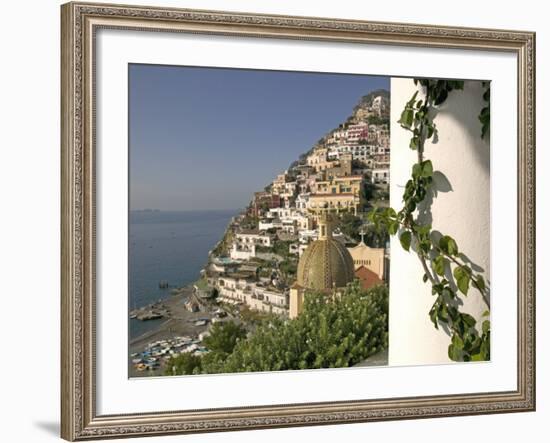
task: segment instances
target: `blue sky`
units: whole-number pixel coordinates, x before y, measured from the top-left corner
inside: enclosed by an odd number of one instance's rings
[[[254,191],[260,190],[327,132],[345,120],[360,97],[375,89],[382,88],[389,89],[389,77],[211,68],[144,65],[131,64],[129,68],[130,158],[130,206],[132,210],[150,208],[165,210],[239,209],[246,206]]]

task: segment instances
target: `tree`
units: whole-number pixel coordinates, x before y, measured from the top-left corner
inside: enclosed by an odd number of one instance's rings
[[[231,353],[239,339],[246,337],[246,331],[243,326],[232,321],[229,321],[221,323],[215,323],[210,330],[210,335],[205,338],[203,342],[210,352],[227,355]]]
[[[193,355],[192,353],[184,353],[172,358],[167,362],[164,373],[166,375],[189,375],[195,373],[195,371],[200,372],[202,362],[201,357]]]
[[[369,201],[373,199],[375,196],[376,186],[370,182],[365,182],[364,187],[364,194],[365,200]]]
[[[263,320],[249,339],[237,341],[232,353],[221,359],[208,354],[203,358],[202,373],[221,373],[338,367],[348,367],[357,363],[387,347],[388,333],[388,291],[386,286],[379,286],[366,291],[362,290],[357,281],[348,286],[340,297],[314,292],[306,294],[303,311],[297,318],[290,320],[273,317]]]
[[[364,240],[367,245],[373,248],[383,248],[389,240],[389,236],[387,231],[377,229],[373,224],[369,224],[364,227]]]
[[[351,213],[344,213],[341,219],[341,222],[339,226],[342,233],[348,237],[356,241],[360,241],[360,229],[362,225],[362,219],[358,216]]]

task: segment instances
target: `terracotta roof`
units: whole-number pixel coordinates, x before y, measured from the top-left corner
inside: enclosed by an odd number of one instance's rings
[[[363,289],[368,289],[372,287],[383,283],[376,273],[369,269],[364,266],[360,266],[359,268],[355,270],[355,275],[359,280]]]

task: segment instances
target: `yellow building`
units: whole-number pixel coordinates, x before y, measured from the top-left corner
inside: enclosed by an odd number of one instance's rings
[[[340,193],[338,194],[326,193],[310,195],[308,202],[308,209],[315,210],[321,208],[325,208],[337,213],[344,212],[350,212],[356,215],[359,211],[362,203],[360,195],[356,195],[352,193]]]
[[[315,185],[311,188],[313,193],[330,193],[334,194],[345,193],[352,193],[360,196],[362,193],[362,189],[364,180],[362,175],[352,175],[354,176],[333,177],[323,181],[316,181]]]
[[[343,244],[332,238],[332,229],[330,215],[325,212],[319,216],[319,239],[309,244],[300,258],[297,273],[297,282],[290,288],[289,313],[289,318],[295,318],[302,312],[305,294],[308,289],[327,293],[328,297],[334,294],[336,290],[345,286],[354,279],[354,267],[351,255]]]
[[[359,269],[362,266],[374,272],[380,280],[383,280],[385,275],[385,252],[384,248],[372,248],[366,245],[362,239],[360,243],[354,247],[348,249],[349,252],[353,260],[355,270]]]
[[[332,160],[328,160],[327,157],[328,152],[327,148],[317,148],[308,156],[306,161],[308,166],[314,168],[315,172],[323,171],[334,166],[336,162]]]

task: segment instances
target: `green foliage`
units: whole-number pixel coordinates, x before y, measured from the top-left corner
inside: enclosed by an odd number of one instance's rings
[[[419,84],[428,90],[428,101],[431,102],[434,106],[438,106],[444,103],[448,97],[449,93],[454,90],[463,90],[464,85],[464,81],[443,80],[429,79],[415,79],[414,82],[415,84]]]
[[[289,247],[292,242],[290,241],[274,240],[272,248],[272,252],[284,258],[290,256]]]
[[[360,241],[360,232],[363,221],[360,217],[346,211],[341,217],[339,227],[342,233],[348,237],[356,241]]]
[[[240,307],[239,316],[243,323],[250,326],[250,325],[255,326],[259,324],[263,321],[271,319],[277,316],[276,315],[268,312],[264,312],[250,308],[248,305],[245,304]]]
[[[385,117],[380,117],[375,115],[371,115],[367,117],[367,121],[369,125],[371,124],[380,126],[381,125],[389,125],[389,118]]]
[[[204,345],[206,346],[211,353],[215,353],[224,356],[231,353],[239,340],[246,337],[246,331],[243,326],[232,321],[227,321],[225,322],[213,324],[210,330],[210,335],[203,340]]]
[[[400,242],[403,248],[407,251],[409,251],[411,243],[412,237],[411,232],[409,231],[405,231],[401,233],[400,238]]]
[[[446,254],[454,256],[458,254],[458,247],[456,241],[451,237],[447,235],[441,237],[439,241],[439,248],[440,248],[442,252],[446,253]]]
[[[436,329],[442,324],[446,325],[451,333],[451,343],[448,350],[449,358],[454,361],[478,361],[490,359],[490,320],[484,320],[480,329],[474,317],[459,310],[457,290],[466,297],[471,286],[475,287],[486,301],[487,289],[483,276],[474,272],[469,263],[465,262],[454,239],[447,235],[443,235],[436,241],[431,225],[419,223],[415,212],[430,191],[434,169],[431,161],[423,159],[425,141],[433,137],[436,132],[432,110],[444,103],[451,91],[463,89],[463,81],[415,80],[415,84],[420,84],[425,89],[425,98],[418,100],[418,90],[406,104],[399,120],[401,126],[412,133],[410,148],[418,152],[418,160],[412,167],[411,178],[406,184],[403,196],[403,208],[398,212],[391,208],[371,211],[368,218],[379,229],[385,230],[391,235],[399,234],[400,245],[407,251],[412,248],[419,257],[424,267],[423,281],[432,283],[432,293],[436,299],[429,312],[429,316]],[[489,88],[483,98],[489,101]],[[481,119],[482,123],[488,125],[489,117],[487,113],[487,120]],[[482,128],[483,136],[487,129]]]
[[[376,186],[369,181],[365,181],[363,188],[363,194],[366,201],[369,201],[375,198],[376,190],[377,190]]]
[[[164,371],[164,375],[190,375],[196,372],[200,372],[201,368],[202,359],[198,356],[192,355],[192,353],[183,353],[175,357],[172,357],[167,363]]]
[[[361,230],[364,234],[364,241],[368,246],[376,248],[384,247],[389,238],[388,233],[373,226],[364,224],[364,220],[362,218],[351,213],[345,213],[341,216],[339,227],[342,233],[353,240],[359,242],[361,238]]]
[[[489,137],[490,133],[490,82],[482,82],[485,89],[483,96],[483,100],[487,103],[482,109],[479,114],[478,118],[482,125],[481,136],[483,138]]]
[[[322,293],[308,293],[305,297],[304,310],[297,318],[290,320],[272,317],[261,322],[252,336],[237,343],[232,353],[224,359],[213,358],[211,353],[203,357],[202,366],[202,373],[217,373],[263,371],[341,367],[348,367],[387,347],[388,333],[387,317],[388,313],[388,291],[386,286],[376,287],[368,291],[361,290],[357,282],[349,285],[342,296],[333,298],[329,295]]]
[[[218,243],[212,251],[215,256],[221,256],[228,255],[232,243],[234,238],[234,232],[229,228],[227,228],[221,241],[218,242]]]
[[[282,276],[287,283],[290,284],[292,280],[295,280],[295,276],[297,272],[298,261],[296,257],[289,257],[284,260],[278,264],[278,268]]]

